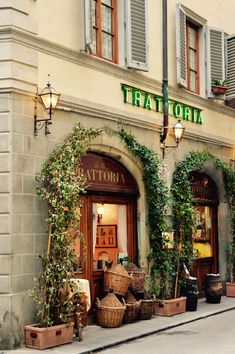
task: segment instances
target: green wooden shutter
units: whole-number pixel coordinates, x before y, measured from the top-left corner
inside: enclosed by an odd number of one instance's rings
[[[228,105],[233,107],[234,109],[235,107],[235,34],[232,35],[225,38],[226,44],[226,77],[228,80],[228,90],[226,94],[226,98]]]
[[[207,76],[207,97],[214,97],[224,99],[224,95],[219,96],[212,93],[211,88],[212,81],[216,79],[219,80],[225,80],[225,62],[224,39],[224,32],[219,29],[208,27],[207,26],[206,47],[206,62],[207,68],[206,66]]]
[[[177,83],[183,87],[187,87],[187,68],[186,47],[186,16],[185,12],[180,5],[177,5],[176,10],[176,49],[177,71]]]
[[[148,71],[148,47],[147,24],[147,0],[125,0],[125,15],[126,37],[126,59],[127,67],[136,69],[144,71]]]

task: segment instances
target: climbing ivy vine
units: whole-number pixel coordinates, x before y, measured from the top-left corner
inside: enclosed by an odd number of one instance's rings
[[[38,196],[47,202],[48,210],[49,237],[48,242],[48,250],[46,255],[41,255],[42,267],[42,271],[36,279],[33,287],[30,293],[38,305],[38,316],[42,326],[48,326],[62,321],[61,302],[59,292],[63,284],[63,280],[68,278],[68,274],[73,271],[76,260],[75,254],[72,246],[75,237],[80,236],[79,234],[71,234],[67,231],[79,223],[80,216],[78,208],[82,206],[81,199],[78,197],[85,192],[86,182],[85,176],[78,171],[81,157],[86,153],[87,146],[89,142],[102,132],[100,129],[86,129],[78,125],[64,143],[55,149],[47,161],[43,166],[42,171],[36,177],[37,182],[41,185],[36,190]],[[62,306],[73,306],[69,301]]]
[[[145,146],[137,142],[136,138],[131,134],[120,128],[117,132],[117,134],[122,140],[130,151],[139,158],[143,165],[143,180],[145,187],[147,203],[148,216],[147,216],[149,231],[150,248],[149,255],[151,262],[150,284],[151,290],[157,297],[162,298],[166,297],[167,289],[167,284],[172,280],[173,270],[172,256],[167,246],[168,244],[168,240],[165,235],[166,227],[165,219],[164,217],[169,196],[169,191],[162,178],[160,170],[161,166],[161,162],[156,154],[151,150]]]

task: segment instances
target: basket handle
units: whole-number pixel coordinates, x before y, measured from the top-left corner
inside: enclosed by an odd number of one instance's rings
[[[99,309],[101,307],[101,303],[99,299],[100,298],[96,298],[96,304]]]

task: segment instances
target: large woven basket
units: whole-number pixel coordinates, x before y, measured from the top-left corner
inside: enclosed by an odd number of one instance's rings
[[[123,322],[128,323],[135,321],[138,318],[140,306],[140,301],[136,301],[136,300],[129,290],[125,299],[126,305],[126,309],[124,315]]]
[[[121,304],[121,303],[117,298],[114,293],[108,293],[102,301],[100,301],[97,297],[97,303],[96,301],[97,309],[97,318],[98,324],[102,327],[111,328],[120,327],[122,323],[124,314],[126,307],[126,306]]]
[[[130,289],[134,294],[137,293],[142,293],[144,292],[145,278],[145,272],[139,268],[133,263],[131,263],[131,264],[125,267],[125,268],[130,276],[131,274],[133,278],[130,284]]]
[[[104,271],[104,291],[108,293],[110,289],[112,289],[114,293],[120,295],[125,296],[129,287],[132,278],[121,264],[113,264],[111,268]]]
[[[144,320],[150,319],[152,317],[153,313],[153,309],[154,301],[152,300],[141,300],[140,308],[139,313],[139,319]]]

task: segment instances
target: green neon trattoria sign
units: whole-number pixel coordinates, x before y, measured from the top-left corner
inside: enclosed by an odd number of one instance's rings
[[[134,106],[141,107],[150,110],[154,110],[159,113],[163,112],[163,97],[158,95],[153,94],[124,84],[121,85],[123,95],[124,103],[130,103]],[[197,124],[203,124],[203,119],[202,110],[186,104],[170,99],[168,101],[168,111],[169,115],[173,116],[178,119],[182,119],[186,121],[190,121]]]

